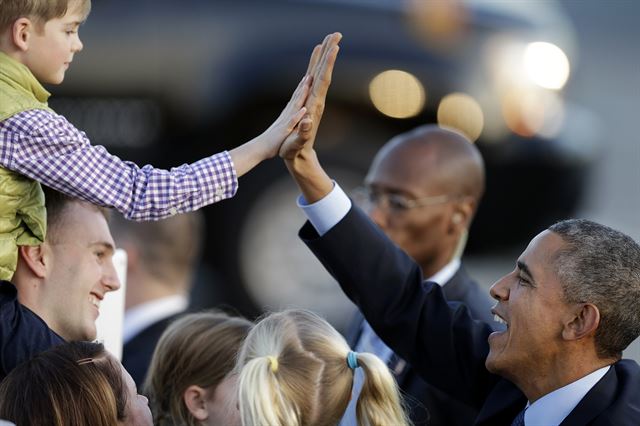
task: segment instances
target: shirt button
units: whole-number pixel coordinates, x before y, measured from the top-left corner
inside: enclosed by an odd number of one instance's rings
[[[172,215],[172,216],[177,214],[178,212],[176,208],[174,207],[170,208],[169,211],[170,215]]]

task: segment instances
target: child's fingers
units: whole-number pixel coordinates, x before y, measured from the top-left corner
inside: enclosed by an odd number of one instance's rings
[[[306,107],[302,107],[289,121],[288,125],[287,126],[288,131],[291,132],[298,124],[302,120],[305,115],[307,111]]]
[[[306,75],[300,82],[293,94],[289,103],[294,105],[295,109],[299,109],[305,102],[310,90],[311,86],[311,76]]]
[[[307,100],[308,95],[311,91],[311,82],[312,80],[310,75],[307,75],[301,84],[296,90],[297,93],[295,93],[293,98],[296,109],[302,107]]]

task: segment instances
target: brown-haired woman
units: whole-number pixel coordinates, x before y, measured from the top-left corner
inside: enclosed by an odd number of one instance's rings
[[[233,425],[239,422],[238,411],[235,404],[235,380],[228,376],[234,366],[238,351],[252,324],[246,319],[230,316],[221,312],[210,311],[185,315],[170,325],[165,331],[159,341],[153,356],[144,387],[146,393],[149,397],[156,424],[160,426],[179,425],[199,426],[204,425]]]
[[[138,395],[133,380],[122,366],[100,343],[84,342],[69,342],[44,352],[15,368],[0,384],[0,418],[7,419],[19,425],[42,426],[78,426],[83,425],[102,426],[125,425],[152,426],[152,420],[147,400],[144,396]]]

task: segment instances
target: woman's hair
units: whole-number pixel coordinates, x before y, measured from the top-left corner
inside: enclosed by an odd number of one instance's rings
[[[256,324],[247,337],[240,352],[236,369],[239,376],[238,382],[239,408],[243,426],[267,424],[273,426],[315,425],[336,425],[342,417],[351,397],[354,373],[347,360],[350,349],[343,337],[325,320],[306,310],[288,310],[268,315]],[[394,379],[384,363],[373,354],[365,353],[354,354],[358,366],[363,368],[364,382],[356,407],[358,423],[370,425],[407,425],[408,421],[403,409],[397,386]]]
[[[184,403],[183,395],[189,386],[196,385],[206,389],[214,390],[233,369],[238,351],[252,324],[244,318],[230,316],[221,312],[210,311],[186,315],[172,323],[164,332],[155,349],[144,386],[145,392],[149,397],[155,421],[157,426],[174,425],[197,425],[196,421]]]
[[[115,359],[110,357],[102,344],[87,342],[71,342],[60,345],[40,354],[15,368],[0,384],[0,418],[12,421],[18,425],[43,426],[77,426],[81,425],[110,426],[124,420],[127,401],[126,385],[123,379],[121,367]]]

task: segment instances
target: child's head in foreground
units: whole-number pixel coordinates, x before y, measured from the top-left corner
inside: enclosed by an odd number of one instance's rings
[[[59,84],[63,81],[65,73],[73,59],[75,53],[79,52],[83,47],[78,34],[79,27],[86,19],[90,11],[91,5],[91,0],[0,0],[0,50],[12,58],[27,66],[39,82],[50,84]]]
[[[357,403],[358,423],[372,425],[402,425],[407,423],[395,381],[384,363],[373,354],[352,352],[345,340],[327,321],[308,311],[300,310],[289,310],[269,315],[256,324],[249,333],[241,349],[236,367],[240,416],[244,426],[262,424],[290,426],[299,425],[336,425],[343,416],[351,397],[355,368],[362,368],[364,375],[364,384]]]

